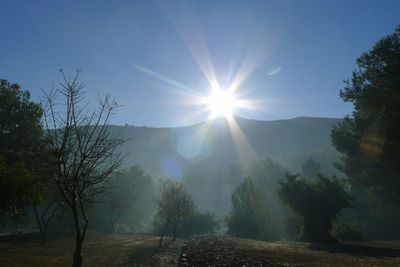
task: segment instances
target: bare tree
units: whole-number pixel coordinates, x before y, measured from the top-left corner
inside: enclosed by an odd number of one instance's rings
[[[161,186],[158,198],[156,200],[158,215],[163,219],[165,223],[164,228],[159,241],[159,245],[161,248],[163,238],[170,224],[172,226],[173,242],[176,238],[177,231],[177,225],[185,219],[189,217],[193,214],[195,209],[194,204],[191,197],[188,193],[184,191],[182,184],[177,182],[168,181]]]
[[[108,126],[110,121],[110,117],[117,106],[115,102],[110,100],[110,95],[103,98],[98,98],[99,109],[92,112],[88,111],[88,103],[83,102],[85,93],[83,84],[78,81],[79,71],[74,77],[66,76],[61,69],[63,79],[60,89],[46,93],[43,101],[44,109],[44,121],[47,131],[47,140],[51,152],[47,158],[55,168],[52,171],[51,176],[60,192],[64,202],[71,209],[75,231],[75,251],[73,257],[73,267],[82,266],[82,247],[89,221],[87,215],[88,203],[93,200],[95,195],[103,191],[105,181],[120,165],[122,158],[116,149],[123,142],[119,137],[110,132]],[[63,99],[62,103],[57,102],[57,98],[60,94]]]

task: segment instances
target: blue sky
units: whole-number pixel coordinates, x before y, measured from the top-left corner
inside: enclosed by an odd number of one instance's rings
[[[351,105],[343,103],[337,94],[343,86],[343,80],[348,78],[355,67],[355,60],[361,53],[369,50],[377,40],[393,31],[396,25],[400,24],[400,1],[354,1],[214,1],[208,0],[188,1],[32,1],[5,0],[1,2],[0,29],[0,77],[21,84],[23,88],[30,91],[34,100],[38,100],[42,89],[47,90],[62,79],[58,71],[62,67],[67,74],[81,68],[81,80],[86,84],[88,101],[94,102],[97,95],[111,94],[121,106],[112,123],[154,126],[173,126],[186,125],[206,119],[207,114],[197,114],[200,108],[191,102],[185,88],[190,88],[192,93],[202,95],[207,93],[209,85],[201,67],[212,65],[221,87],[228,86],[243,65],[248,74],[238,90],[246,98],[262,101],[257,110],[236,110],[235,115],[253,119],[269,120],[307,116],[342,117],[352,111]]]

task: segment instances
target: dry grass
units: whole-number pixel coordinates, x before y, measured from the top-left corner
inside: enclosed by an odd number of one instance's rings
[[[89,233],[85,242],[83,252],[83,266],[176,266],[183,241],[176,241],[166,248],[158,249],[158,237],[141,235],[105,235]],[[37,238],[30,236],[22,236],[19,238],[2,238],[0,241],[0,266],[71,266],[74,243],[73,237],[54,237],[42,246]]]

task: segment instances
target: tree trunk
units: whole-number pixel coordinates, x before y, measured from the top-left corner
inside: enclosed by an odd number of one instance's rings
[[[48,225],[49,224],[44,223],[43,226],[43,231],[41,236],[42,240],[42,244],[45,244],[46,240],[47,241]]]
[[[71,266],[76,267],[81,267],[82,265],[81,247],[81,243],[80,245],[76,244],[76,246],[73,258],[73,265]]]
[[[40,237],[41,239],[41,243],[42,245],[46,242],[47,228],[46,226],[46,233],[44,229],[45,228],[40,217],[36,205],[33,210],[34,210],[35,217],[39,228]]]
[[[159,243],[159,247],[163,246],[162,245],[162,241],[165,234],[169,225],[169,221],[166,222],[168,223],[166,223],[163,231],[160,237]]]
[[[74,202],[72,206],[74,220],[75,232],[75,251],[73,257],[73,267],[81,267],[82,265],[82,258],[81,254],[83,243],[87,230],[88,224],[88,220],[84,210],[82,202],[76,203],[78,202]],[[81,231],[80,219],[79,214],[79,209],[80,210],[83,219],[84,221],[83,228]]]
[[[175,241],[176,239],[176,233],[177,223],[174,223],[173,226],[173,237],[172,241]]]
[[[114,209],[112,209],[110,213],[110,233],[112,234],[114,231],[114,223],[115,225],[114,220]]]
[[[73,256],[73,267],[81,267],[82,265],[82,258],[81,254],[82,246],[82,242],[81,231],[79,221],[79,216],[78,211],[76,206],[73,206],[73,215],[75,234],[75,250]]]

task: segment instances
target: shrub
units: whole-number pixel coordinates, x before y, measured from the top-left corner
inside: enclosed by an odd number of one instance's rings
[[[342,222],[335,222],[333,225],[331,232],[332,236],[340,240],[345,241],[361,241],[363,240],[363,236],[360,225],[356,223],[346,224]]]
[[[188,238],[194,235],[205,234],[213,234],[218,229],[219,225],[213,214],[196,211],[193,215],[183,220],[177,225],[177,229],[176,233],[177,237],[184,238]],[[162,233],[165,223],[161,217],[157,216],[154,225],[154,230],[156,234]],[[166,235],[171,236],[173,235],[172,226],[167,229]]]

